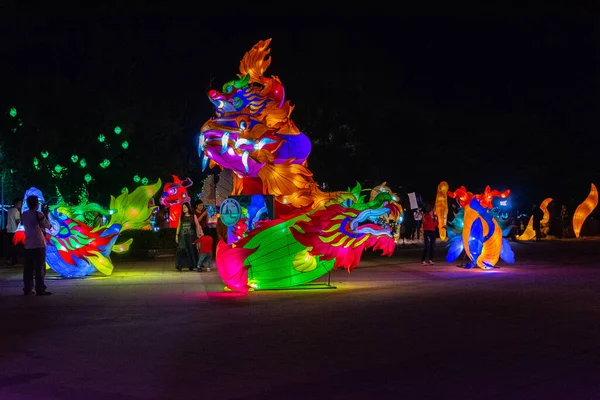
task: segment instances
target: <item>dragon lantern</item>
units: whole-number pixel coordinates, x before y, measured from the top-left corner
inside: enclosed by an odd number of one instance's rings
[[[385,254],[391,254],[394,248],[394,241],[389,227],[381,223],[389,215],[396,216],[402,212],[396,195],[390,192],[382,192],[367,202],[359,184],[349,192],[323,192],[315,182],[307,164],[312,145],[308,137],[298,129],[290,117],[294,107],[286,100],[284,87],[277,76],[265,77],[265,72],[271,63],[269,39],[256,44],[241,60],[238,77],[224,84],[221,91],[209,90],[208,97],[215,107],[216,115],[202,126],[198,141],[198,150],[204,167],[217,165],[234,173],[233,196],[262,194],[273,196],[275,218],[237,236],[238,241],[227,244],[222,242],[218,245],[216,262],[220,274],[229,289],[246,291],[252,288],[283,288],[307,283],[338,267],[350,270],[358,264],[363,250],[367,248],[382,249]]]

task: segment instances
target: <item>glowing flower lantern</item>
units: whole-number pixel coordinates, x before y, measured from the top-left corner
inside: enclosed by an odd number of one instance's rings
[[[17,111],[15,107],[11,107],[9,113],[10,116],[14,118],[17,116]]]
[[[117,125],[114,129],[114,133],[118,135],[122,132],[121,128],[118,126]]]
[[[92,180],[92,176],[90,174],[86,174],[84,177],[84,179],[86,183],[90,183]]]
[[[74,163],[77,163],[79,159],[80,158],[76,155],[72,155],[71,157],[71,161]]]
[[[137,175],[134,175],[133,180],[135,183],[139,183],[141,179],[139,175],[135,174]]]
[[[573,229],[576,237],[578,238],[580,235],[581,229],[584,223],[587,218],[598,205],[598,192],[596,187],[592,182],[590,192],[588,196],[577,208],[573,216]]]
[[[79,162],[80,167],[85,168],[87,166],[87,162],[85,158],[82,158]]]

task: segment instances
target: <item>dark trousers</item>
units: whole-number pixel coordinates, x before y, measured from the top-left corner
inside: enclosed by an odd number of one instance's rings
[[[420,235],[422,223],[422,220],[415,220],[415,226],[416,224],[415,231],[417,240],[421,239],[420,238]]]
[[[25,249],[25,258],[23,278],[24,282],[24,292],[30,292],[34,287],[34,275],[35,277],[35,291],[39,293],[46,291],[46,287],[44,283],[45,269],[45,264],[46,248],[36,248],[34,249]]]
[[[212,256],[214,260],[216,257],[216,248],[219,238],[218,238],[216,226],[215,227],[211,226],[208,226],[207,229],[208,231],[208,235],[213,239],[212,244]]]
[[[423,231],[424,241],[424,245],[425,245],[421,261],[429,260],[433,262],[436,239],[436,231]]]
[[[3,247],[4,251],[4,255],[7,261],[8,262],[13,265],[18,263],[18,251],[21,244],[14,245],[12,241],[15,233],[7,232],[4,236],[4,242]]]

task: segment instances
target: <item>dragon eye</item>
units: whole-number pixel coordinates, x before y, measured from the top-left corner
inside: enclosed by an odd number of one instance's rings
[[[233,88],[232,87],[231,85],[228,85],[225,90],[228,94],[232,93]]]
[[[350,199],[345,199],[342,204],[344,207],[348,208],[353,206],[354,205],[354,201]]]

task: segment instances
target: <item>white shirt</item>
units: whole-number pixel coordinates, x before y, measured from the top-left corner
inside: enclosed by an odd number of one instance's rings
[[[15,207],[13,207],[8,210],[7,217],[7,224],[6,228],[8,233],[15,233],[17,230],[19,224],[20,218],[20,214],[19,210]]]

